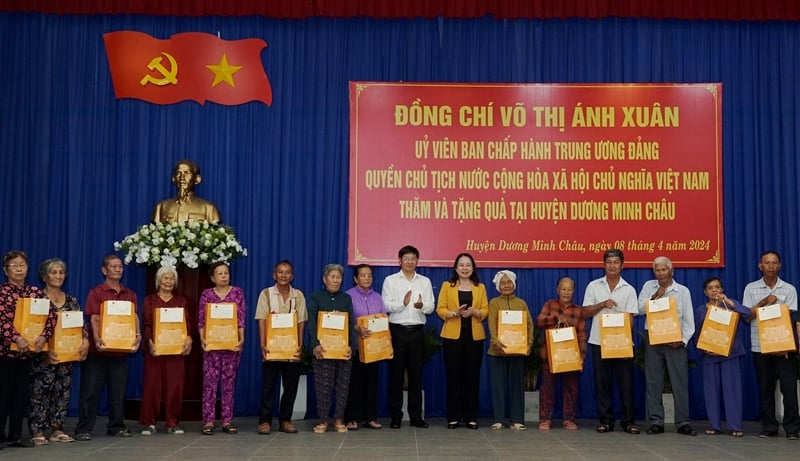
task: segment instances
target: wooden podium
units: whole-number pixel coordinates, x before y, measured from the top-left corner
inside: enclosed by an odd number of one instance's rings
[[[192,351],[186,358],[184,394],[181,417],[181,421],[198,421],[202,419],[203,354],[197,326],[198,318],[198,304],[200,296],[205,289],[214,287],[207,272],[210,267],[206,264],[201,264],[198,268],[192,269],[181,264],[177,267],[178,277],[178,285],[175,290],[175,294],[179,294],[185,297],[187,301],[188,332],[192,340]],[[125,414],[127,419],[137,420],[139,416],[141,399],[128,399],[126,403]],[[146,294],[156,293],[155,282],[155,276],[158,266],[147,266],[146,283]],[[157,416],[157,420],[164,421],[163,407]]]

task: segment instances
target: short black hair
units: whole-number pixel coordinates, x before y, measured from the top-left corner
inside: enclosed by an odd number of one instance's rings
[[[401,259],[406,254],[410,254],[408,253],[414,254],[416,258],[419,258],[419,250],[413,246],[409,245],[406,245],[401,248],[398,253],[398,258]]]

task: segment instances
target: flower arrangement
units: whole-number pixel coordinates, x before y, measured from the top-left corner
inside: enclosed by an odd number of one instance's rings
[[[134,261],[138,264],[176,267],[179,262],[190,268],[197,268],[200,263],[209,264],[220,261],[227,262],[247,255],[247,251],[237,239],[231,227],[225,225],[191,220],[185,222],[165,223],[161,222],[142,225],[134,233],[127,236],[120,242],[114,242],[114,249],[125,253],[124,261],[127,265]]]

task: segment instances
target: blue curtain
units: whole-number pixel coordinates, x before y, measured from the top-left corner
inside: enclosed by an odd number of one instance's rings
[[[799,281],[797,228],[798,126],[798,49],[800,24],[793,22],[736,22],[633,19],[567,20],[424,19],[334,19],[276,20],[257,17],[84,16],[0,13],[0,62],[6,63],[0,91],[0,147],[4,175],[0,185],[0,249],[25,249],[33,264],[51,256],[63,257],[69,265],[68,291],[83,299],[91,286],[101,282],[100,263],[116,242],[149,220],[153,204],[175,193],[170,182],[170,166],[180,158],[189,157],[201,164],[203,179],[197,194],[214,201],[249,251],[248,257],[233,264],[233,283],[244,288],[252,314],[259,290],[271,284],[273,263],[287,257],[296,265],[295,286],[308,293],[321,288],[321,267],[328,262],[346,262],[349,146],[348,87],[349,80],[489,82],[722,82],[726,267],[722,269],[676,269],[675,279],[691,288],[696,305],[703,301],[701,283],[709,275],[721,275],[731,297],[739,298],[746,282],[758,278],[757,259],[761,251],[773,247],[784,254],[783,279]],[[218,34],[224,39],[260,37],[270,44],[261,55],[275,95],[271,107],[255,102],[233,107],[187,102],[166,106],[114,98],[101,34],[119,30],[138,30],[162,39],[186,30]],[[602,275],[600,254],[596,269],[520,269],[518,295],[527,300],[535,317],[544,301],[555,296],[555,281],[566,274],[576,279],[578,303],[589,280]],[[237,382],[236,414],[257,414],[260,382],[256,323],[248,318],[246,348]],[[440,354],[425,366],[426,415],[444,416],[444,373]],[[581,380],[580,418],[594,418],[595,412],[590,362]],[[705,418],[699,370],[691,373],[692,418]],[[124,282],[144,297],[144,267],[128,266]],[[141,360],[133,356],[128,395],[141,396]],[[628,269],[623,276],[637,288],[653,275],[647,269]],[[449,269],[420,268],[439,287],[449,276]],[[744,365],[746,393],[753,396],[755,380],[749,356]],[[481,414],[491,415],[484,365]],[[643,414],[643,379],[638,373],[636,403],[640,418]],[[757,399],[745,400],[745,418],[757,419]],[[398,268],[376,268],[376,289],[383,278]],[[481,268],[479,276],[488,283],[496,269]],[[428,243],[411,241],[425,254]],[[441,321],[432,316],[428,323],[438,327]],[[28,282],[40,283],[32,270]]]

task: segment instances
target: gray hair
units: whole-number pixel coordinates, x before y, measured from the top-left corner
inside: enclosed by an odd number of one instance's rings
[[[664,256],[660,256],[656,258],[655,258],[653,262],[653,269],[655,269],[655,266],[659,264],[663,264],[667,266],[667,268],[671,271],[673,268],[672,263],[670,259]]]
[[[161,280],[164,275],[168,273],[172,274],[175,279],[175,287],[179,286],[178,285],[178,274],[176,269],[172,267],[168,266],[162,266],[156,271],[155,278],[155,284],[156,290],[160,289]]]
[[[343,277],[344,273],[344,269],[342,265],[334,263],[329,263],[324,266],[323,271],[323,277],[327,277],[331,272],[338,271]]]
[[[65,274],[67,273],[67,267],[65,262],[59,258],[50,258],[45,260],[40,264],[39,269],[39,274],[40,278],[44,281],[51,267],[55,265],[59,265],[63,267]]]
[[[564,283],[568,282],[571,284],[572,284],[574,290],[575,284],[575,283],[573,279],[567,276],[566,276],[559,279],[557,284],[557,288],[559,288],[563,282]]]

